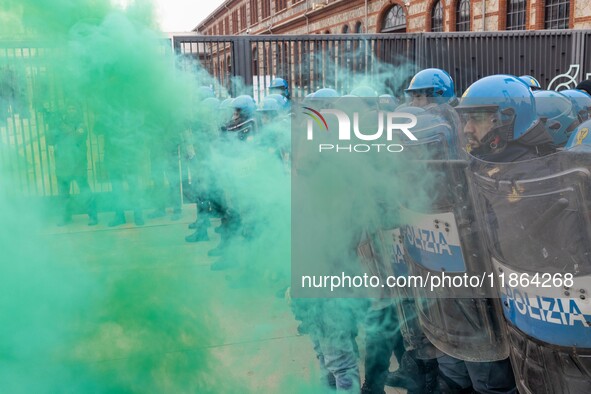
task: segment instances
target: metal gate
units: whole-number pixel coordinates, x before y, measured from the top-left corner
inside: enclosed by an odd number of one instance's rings
[[[578,82],[591,76],[591,31],[573,30],[542,31],[345,35],[319,35],[297,36],[275,35],[251,36],[174,36],[170,46],[183,58],[195,59],[220,82],[217,94],[222,99],[227,92],[233,96],[246,93],[260,100],[272,78],[281,77],[289,81],[293,97],[301,97],[321,87],[332,87],[344,94],[361,81],[382,83],[382,93],[398,94],[417,70],[430,67],[442,68],[450,72],[456,83],[456,93],[460,94],[473,82],[483,76],[500,73],[519,75],[528,74],[537,78],[544,88],[559,90],[575,86]],[[58,87],[51,85],[49,75],[55,71],[48,68],[44,59],[52,55],[52,49],[38,43],[14,42],[0,42],[0,163],[16,178],[15,191],[25,196],[46,197],[57,195],[57,189],[52,148],[47,142],[45,134],[47,127],[44,108],[39,101],[41,96],[45,102],[60,100]],[[108,192],[111,188],[103,162],[103,137],[94,134],[89,120],[88,154],[87,167],[89,182],[94,192]]]
[[[174,48],[179,54],[200,59],[204,67],[213,75],[217,77],[233,96],[243,93],[253,94],[257,101],[265,92],[265,88],[273,77],[281,77],[287,79],[297,98],[322,87],[332,87],[346,94],[355,80],[361,75],[371,81],[372,77],[384,70],[384,65],[405,66],[404,70],[409,76],[421,69],[432,67],[443,68],[451,74],[456,84],[456,91],[459,96],[471,83],[487,75],[503,73],[515,75],[531,75],[537,78],[545,89],[572,87],[591,74],[590,31],[576,30],[546,30],[542,31],[520,31],[357,35],[319,35],[297,36],[274,35],[254,36],[177,36],[173,38]],[[386,86],[383,93],[396,93],[397,86]]]

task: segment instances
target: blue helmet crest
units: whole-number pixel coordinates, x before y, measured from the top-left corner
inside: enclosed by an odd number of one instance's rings
[[[506,141],[518,140],[539,123],[534,97],[530,89],[517,77],[509,75],[493,75],[481,79],[475,82],[464,92],[459,105],[456,109],[460,112],[496,112],[502,124],[497,126],[500,137]]]
[[[522,81],[524,83],[533,91],[542,89],[541,85],[537,79],[532,76],[528,75],[524,75],[517,78]]]
[[[580,149],[588,151],[591,151],[591,131],[590,133],[591,125],[591,120],[581,123],[575,131],[571,135],[564,149]]]
[[[411,81],[407,89],[405,89],[405,93],[409,94],[415,91],[426,91],[428,97],[432,97],[436,99],[435,102],[439,104],[448,103],[452,102],[455,98],[455,90],[453,81],[449,73],[443,70],[435,68],[431,68],[420,71],[416,74]]]

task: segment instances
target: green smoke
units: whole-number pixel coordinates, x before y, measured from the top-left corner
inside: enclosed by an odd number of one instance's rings
[[[289,123],[280,120],[261,129],[259,142],[219,142],[217,129],[229,119],[219,110],[209,111],[199,106],[198,87],[218,84],[197,65],[174,58],[168,42],[154,29],[153,10],[148,2],[136,2],[126,9],[115,8],[106,1],[0,1],[0,38],[30,49],[24,52],[5,50],[0,58],[0,124],[3,185],[0,196],[2,247],[0,315],[9,317],[0,330],[0,381],[7,392],[97,391],[102,392],[253,392],[258,389],[238,381],[233,372],[267,355],[273,344],[232,355],[230,362],[221,362],[215,350],[234,335],[244,342],[294,335],[294,323],[283,300],[273,298],[290,283],[291,207],[291,173],[280,152],[289,149]],[[56,204],[49,215],[38,197],[57,194],[54,178],[34,175],[34,149],[49,167],[53,163],[42,152],[52,145],[50,136],[60,132],[72,107],[81,130],[89,135],[88,153],[97,171],[92,190],[110,193],[114,182],[122,182],[132,192],[134,179],[149,179],[149,152],[157,147],[182,144],[182,133],[190,128],[197,137],[197,155],[210,150],[211,159],[203,163],[203,173],[213,176],[233,209],[239,210],[244,231],[232,240],[223,258],[236,263],[228,275],[227,287],[219,288],[207,279],[210,260],[204,254],[218,239],[207,244],[179,246],[179,253],[171,253],[170,245],[181,245],[184,233],[165,227],[142,229],[142,238],[129,231],[55,231]],[[393,181],[404,163],[380,157],[369,163],[356,159],[321,163],[314,171],[312,184],[320,187],[323,202],[307,213],[348,213],[337,222],[321,222],[322,237],[312,241],[307,252],[310,259],[342,260],[348,267],[359,263],[350,253],[351,241],[367,223],[380,223],[382,201],[408,198],[408,183]],[[375,87],[380,93],[395,93],[409,75],[409,68],[381,66],[363,80],[333,64],[329,74]],[[315,377],[302,384],[285,365],[270,363],[256,375],[278,377],[277,391],[312,392],[319,390]],[[118,202],[124,210],[151,208],[149,194],[141,192],[121,203],[117,197],[100,201],[102,210],[111,211]],[[10,139],[28,126],[22,140],[39,140],[39,146],[28,151]],[[357,301],[350,301],[341,311],[365,313]],[[349,314],[328,317],[339,325],[350,325]],[[327,79],[327,86],[344,87],[337,77]],[[270,323],[265,320],[267,312],[278,318]],[[100,214],[101,226],[112,217]],[[34,183],[36,187],[27,190],[23,183]]]
[[[190,72],[178,71],[168,43],[154,28],[153,9],[148,2],[136,2],[126,9],[113,8],[108,1],[53,1],[1,1],[0,36],[4,45],[0,58],[2,183],[0,201],[2,216],[0,244],[2,248],[0,313],[4,322],[0,331],[0,385],[5,392],[230,392],[234,384],[222,374],[209,348],[222,342],[210,302],[220,290],[200,279],[201,273],[191,253],[168,254],[170,250],[151,246],[173,241],[165,235],[146,231],[142,239],[129,232],[108,231],[76,232],[56,230],[55,221],[61,209],[60,202],[47,211],[47,196],[57,195],[55,178],[43,173],[58,157],[65,166],[55,161],[55,172],[80,168],[86,173],[86,137],[90,135],[88,148],[98,171],[94,191],[108,191],[108,181],[146,175],[147,146],[176,139],[192,120],[196,86],[214,84],[202,71]],[[83,145],[62,134],[67,129],[80,134]],[[118,203],[104,200],[103,208]]]

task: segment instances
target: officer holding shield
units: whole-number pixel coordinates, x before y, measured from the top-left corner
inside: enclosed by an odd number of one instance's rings
[[[493,269],[499,280],[504,315],[511,344],[511,358],[518,388],[520,393],[572,393],[587,392],[591,386],[589,363],[591,352],[590,330],[587,317],[591,314],[586,298],[590,274],[591,243],[589,217],[590,177],[588,172],[589,154],[572,150],[555,153],[552,138],[536,115],[536,104],[530,91],[513,76],[495,75],[478,80],[466,91],[458,108],[465,120],[466,147],[471,156],[469,173],[478,217],[484,228]],[[545,277],[553,278],[554,283],[544,282]],[[570,138],[576,139],[577,131]]]

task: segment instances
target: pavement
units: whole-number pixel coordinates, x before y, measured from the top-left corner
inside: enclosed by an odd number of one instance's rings
[[[186,226],[195,218],[195,210],[184,206],[181,220],[172,221],[169,213],[164,218],[146,219],[145,226],[134,226],[132,212],[127,212],[127,224],[112,228],[107,227],[113,213],[100,213],[98,226],[88,227],[86,215],[76,215],[68,226],[60,227],[49,225],[43,228],[43,236],[64,254],[71,247],[77,250],[76,262],[87,276],[99,278],[102,287],[118,289],[122,295],[116,297],[129,297],[134,300],[129,309],[129,315],[135,313],[143,303],[160,302],[129,295],[129,288],[137,288],[137,292],[154,290],[157,295],[163,282],[169,287],[166,292],[176,292],[182,289],[180,300],[186,294],[197,297],[205,297],[200,304],[184,312],[196,320],[207,318],[207,327],[215,327],[213,335],[201,344],[191,343],[184,348],[168,342],[165,334],[153,336],[141,350],[157,356],[181,355],[200,349],[215,361],[218,371],[223,371],[224,378],[241,384],[240,393],[276,393],[295,392],[294,385],[313,387],[318,378],[317,362],[309,338],[298,335],[295,321],[285,300],[274,296],[274,290],[238,289],[229,285],[232,274],[231,270],[214,272],[209,269],[213,259],[207,256],[207,251],[217,245],[220,237],[212,229],[219,224],[219,220],[213,220],[209,233],[211,241],[188,244],[183,238],[191,232]],[[73,350],[82,360],[92,354],[93,362],[112,363],[114,371],[126,364],[126,358],[138,356],[129,351],[134,336],[123,337],[119,330],[107,330],[101,327],[100,351],[90,347]],[[113,322],[120,318],[116,312],[107,308],[103,313]],[[387,388],[386,393],[406,393],[401,389]],[[85,325],[100,324],[96,317],[91,317]],[[363,331],[358,338],[360,349],[363,354]],[[125,291],[121,291],[120,283],[129,283]],[[140,278],[153,278],[146,282],[139,282]],[[390,370],[397,369],[394,359]],[[181,308],[183,300],[175,307]]]

